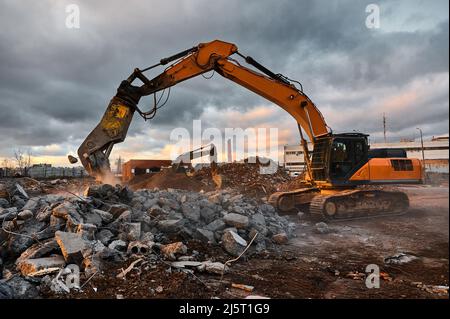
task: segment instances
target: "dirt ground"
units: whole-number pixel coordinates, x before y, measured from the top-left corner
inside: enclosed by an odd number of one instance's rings
[[[219,275],[210,275],[199,273],[189,274],[177,271],[164,264],[153,268],[141,269],[140,273],[130,273],[125,281],[114,278],[121,268],[116,265],[101,275],[94,276],[84,287],[82,292],[59,296],[50,295],[46,297],[83,298],[241,298],[251,295],[255,295],[273,298],[448,298],[448,293],[432,286],[448,286],[449,262],[449,187],[412,186],[402,188],[410,195],[411,207],[408,213],[402,216],[333,223],[329,224],[330,232],[325,234],[316,233],[314,224],[318,221],[304,215],[300,220],[297,216],[289,216],[290,220],[297,223],[296,237],[277,251],[241,259],[231,266],[231,271],[221,279]],[[225,262],[230,258],[218,247],[199,247],[199,242],[189,242],[187,247],[203,252],[201,258],[212,258],[217,261]],[[365,284],[366,276],[365,269],[368,264],[377,264],[381,272],[380,288],[368,289]],[[386,265],[383,259],[398,253],[405,253],[418,258],[405,264]],[[254,291],[249,292],[231,287],[232,282],[254,286]],[[132,261],[128,261],[123,267],[127,267]]]

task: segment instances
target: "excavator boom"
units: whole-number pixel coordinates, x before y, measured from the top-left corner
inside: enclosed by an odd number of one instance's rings
[[[108,158],[114,145],[124,140],[134,113],[138,112],[144,119],[152,119],[160,107],[158,102],[164,94],[165,90],[183,81],[210,71],[213,71],[276,104],[292,115],[298,124],[308,173],[303,188],[287,192],[276,192],[270,196],[269,202],[280,211],[291,211],[306,204],[311,213],[322,215],[326,219],[349,219],[379,215],[391,215],[405,212],[409,205],[408,197],[403,192],[387,191],[369,188],[370,185],[410,183],[421,183],[423,179],[422,165],[418,159],[398,158],[370,158],[368,154],[369,148],[367,135],[359,133],[332,134],[319,110],[303,91],[300,83],[271,71],[250,57],[240,53],[234,44],[216,40],[208,43],[202,43],[197,46],[163,59],[157,64],[142,70],[136,69],[119,87],[116,94],[111,101],[101,121],[81,145],[78,151],[81,162],[90,174],[102,180],[110,171]],[[153,94],[154,98],[154,106],[148,111],[142,111],[138,105],[141,98]],[[148,79],[143,73],[158,66],[170,64],[163,72],[152,79]],[[310,157],[306,140],[303,136],[303,131],[315,147]],[[252,69],[244,66],[233,57],[241,57]],[[142,85],[133,85],[135,80],[140,80]],[[162,91],[158,100],[155,93]],[[216,183],[219,188],[222,183],[219,179]],[[294,83],[300,84],[299,89]]]
[[[238,52],[236,45],[222,41],[216,40],[208,43],[202,43],[195,47],[161,60],[157,65],[141,70],[135,69],[128,79],[121,83],[116,94],[111,101],[102,119],[95,129],[91,132],[79,148],[78,153],[80,160],[89,173],[100,179],[110,171],[108,159],[114,144],[124,141],[133,116],[136,111],[146,119],[153,118],[157,109],[156,105],[149,112],[144,112],[139,109],[138,104],[141,97],[151,95],[169,88],[183,81],[213,70],[228,79],[254,92],[280,106],[294,117],[311,141],[318,137],[328,135],[329,131],[323,116],[314,104],[306,95],[284,76],[272,72],[257,62],[253,58],[244,56]],[[167,64],[174,61],[162,73],[150,80],[142,73],[158,66]],[[262,73],[249,69],[230,57],[232,54],[237,54]],[[132,85],[137,78],[144,84],[140,86]]]

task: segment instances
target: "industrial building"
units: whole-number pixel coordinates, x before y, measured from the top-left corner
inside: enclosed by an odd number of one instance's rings
[[[442,136],[440,137],[435,137],[428,141],[423,141],[423,156],[422,153],[422,144],[420,140],[412,141],[401,141],[393,143],[373,143],[370,145],[371,149],[379,149],[381,148],[396,149],[400,148],[405,150],[408,158],[417,158],[421,160],[424,157],[425,168],[427,172],[445,173],[449,172],[449,136]],[[284,148],[284,167],[293,177],[304,171],[305,165],[303,154],[303,147],[300,145],[286,145]],[[309,142],[308,148],[311,153],[314,147]]]
[[[172,164],[172,160],[129,160],[122,165],[122,181],[127,182],[137,175],[141,175],[154,172],[159,172],[162,167],[167,167]]]

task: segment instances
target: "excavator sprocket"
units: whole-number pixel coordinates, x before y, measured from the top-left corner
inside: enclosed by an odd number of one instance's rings
[[[409,199],[405,193],[398,191],[368,190],[349,190],[327,195],[323,194],[318,195],[313,198],[310,204],[310,213],[320,215],[325,219],[331,221],[336,220],[346,220],[386,216],[394,216],[406,213],[409,207]]]

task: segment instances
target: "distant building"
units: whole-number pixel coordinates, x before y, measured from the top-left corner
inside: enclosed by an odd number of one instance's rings
[[[162,167],[167,167],[172,164],[172,160],[129,160],[122,165],[122,182],[126,182],[130,180],[137,175],[142,175],[147,173],[158,172],[160,171]]]
[[[449,136],[441,136],[439,137],[433,137],[431,141],[424,141],[424,147],[425,167],[427,172],[432,172],[449,173]],[[284,168],[289,171],[291,175],[298,174],[304,171],[305,165],[303,154],[303,149],[301,145],[286,145],[284,148]],[[397,148],[406,149],[407,157],[422,159],[422,149],[420,140],[412,141],[403,140],[395,143],[372,143],[370,146],[371,149],[387,148]],[[312,144],[308,143],[308,149],[312,152],[313,148]]]
[[[27,169],[27,176],[34,178],[48,178],[71,177],[84,177],[89,176],[84,168],[80,166],[76,167],[54,167],[50,164],[35,164]]]
[[[306,168],[306,164],[304,160],[303,149],[302,145],[285,145],[284,148],[284,168],[289,172],[291,176],[295,176],[303,172]],[[308,143],[308,149],[311,153],[313,151],[313,147],[312,143]]]
[[[11,177],[15,175],[16,171],[16,170],[12,168],[2,167],[0,169],[0,177]]]

